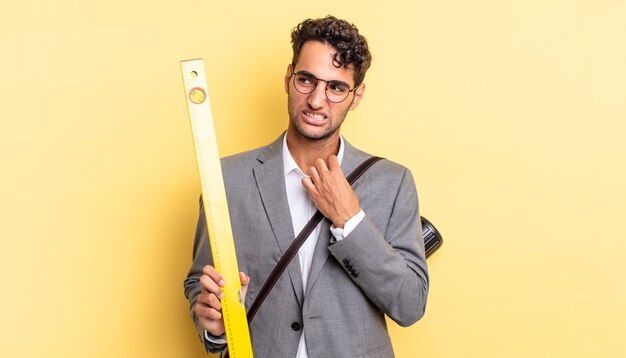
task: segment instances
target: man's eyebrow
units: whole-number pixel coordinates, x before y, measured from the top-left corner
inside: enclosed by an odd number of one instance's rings
[[[327,82],[331,82],[337,84],[343,84],[349,87],[351,86],[346,82],[341,80],[332,79],[330,80],[321,79],[319,78],[315,75],[305,70],[301,70],[296,72],[294,73],[296,73],[304,75],[311,76],[319,80],[322,80]]]
[[[297,71],[296,73],[312,76],[317,78],[316,76],[309,72],[305,70],[299,70],[301,71]]]
[[[349,87],[351,86],[348,83],[341,80],[329,80],[329,82],[341,84],[343,84]]]

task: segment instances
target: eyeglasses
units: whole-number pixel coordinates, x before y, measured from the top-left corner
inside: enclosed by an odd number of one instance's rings
[[[347,83],[337,80],[325,80],[317,78],[312,74],[306,71],[291,72],[294,79],[294,86],[297,91],[302,94],[309,94],[314,91],[320,81],[326,82],[325,94],[328,100],[334,103],[339,103],[343,101],[354,91],[360,86],[360,84],[351,89]]]

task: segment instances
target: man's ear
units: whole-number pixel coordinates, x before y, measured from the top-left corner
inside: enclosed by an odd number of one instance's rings
[[[353,100],[350,106],[349,110],[353,110],[357,107],[361,100],[362,100],[366,85],[365,83],[361,83],[355,92]]]
[[[291,78],[292,71],[291,64],[289,64],[287,68],[287,69],[284,80],[284,85],[285,91],[288,95],[289,91],[289,82]]]

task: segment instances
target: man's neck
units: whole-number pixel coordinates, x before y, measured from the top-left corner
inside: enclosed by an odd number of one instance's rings
[[[297,134],[292,133],[296,130],[291,130],[287,132],[287,145],[290,153],[298,166],[304,173],[308,173],[309,168],[314,166],[316,160],[319,159],[327,160],[329,156],[338,154],[340,142],[339,131],[338,131],[328,138],[319,140],[312,140]]]

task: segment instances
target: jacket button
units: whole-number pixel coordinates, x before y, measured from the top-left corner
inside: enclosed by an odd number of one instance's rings
[[[294,322],[291,324],[291,328],[295,331],[299,331],[301,328],[301,324],[298,322]]]

